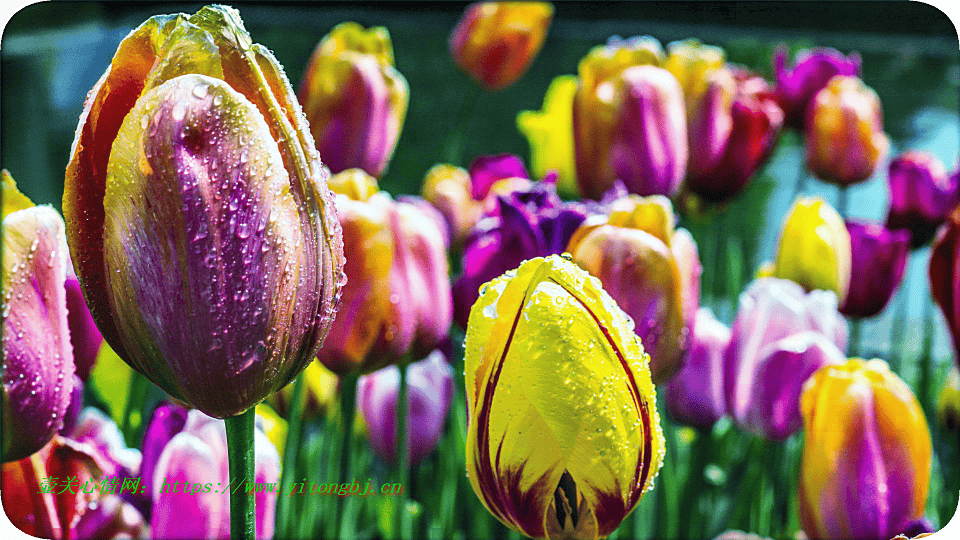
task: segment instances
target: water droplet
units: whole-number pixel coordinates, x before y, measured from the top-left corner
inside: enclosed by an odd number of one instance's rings
[[[208,95],[209,87],[207,84],[199,84],[193,87],[192,93],[196,98],[201,99],[205,98]]]

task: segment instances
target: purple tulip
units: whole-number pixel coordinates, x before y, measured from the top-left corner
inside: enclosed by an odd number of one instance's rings
[[[793,281],[776,278],[759,278],[740,295],[738,311],[731,330],[731,341],[724,355],[724,391],[728,413],[739,426],[755,434],[774,439],[785,437],[799,426],[800,413],[797,405],[802,384],[815,368],[844,357],[839,351],[845,350],[848,334],[846,322],[837,310],[837,297],[833,292],[818,290],[807,293]],[[808,332],[822,335],[824,339],[808,336]],[[829,344],[833,344],[838,351],[830,349]]]
[[[230,535],[229,489],[223,489],[231,484],[228,468],[226,433],[223,421],[212,418],[196,410],[190,410],[184,428],[167,443],[157,462],[153,475],[151,529],[155,538],[217,538],[228,539]],[[263,432],[257,429],[255,433],[255,482],[279,483],[279,469],[280,459],[276,449]],[[256,490],[255,499],[256,517],[255,522],[256,538],[272,539],[274,523],[274,509],[278,493],[275,485],[272,489]],[[241,489],[253,488],[249,479],[244,479],[245,484]]]
[[[701,428],[708,429],[727,412],[723,388],[723,357],[731,337],[731,330],[722,323],[716,320],[708,308],[700,308],[696,314],[696,321],[691,332],[690,345],[683,366],[677,374],[666,383],[664,389],[667,406],[672,418],[683,424]]]
[[[793,66],[788,71],[786,64],[788,53],[786,47],[780,46],[775,54],[773,67],[777,85],[776,87],[777,99],[786,116],[786,124],[794,129],[803,130],[808,107],[816,94],[822,89],[833,76],[840,75],[860,76],[861,60],[856,52],[847,57],[832,48],[819,48],[803,51],[797,57]]]
[[[618,117],[613,128],[609,156],[609,165],[616,177],[624,182],[630,192],[643,196],[658,194],[670,197],[677,193],[686,171],[688,151],[686,116],[682,90],[675,77],[665,69],[646,65],[626,68],[620,76],[622,83],[615,101],[619,104]]]
[[[411,364],[406,368],[408,389],[407,402],[407,444],[411,465],[419,462],[433,450],[442,434],[453,393],[453,370],[438,349],[423,360]],[[399,389],[399,368],[394,365],[361,377],[358,382],[357,405],[366,422],[371,446],[379,457],[390,464],[396,461],[396,436],[397,396]]]
[[[496,182],[503,179],[513,178],[530,179],[529,175],[521,159],[513,154],[499,154],[495,155],[480,155],[472,161],[469,168],[472,195],[475,200],[483,200]]]
[[[910,233],[906,230],[889,230],[881,224],[847,220],[846,225],[850,235],[852,259],[850,287],[839,312],[849,316],[864,318],[875,316],[882,311],[889,301],[903,276],[910,250]]]
[[[65,283],[68,254],[63,219],[51,207],[29,207],[9,213],[3,219],[2,280],[4,284],[2,346],[2,399],[3,461],[19,460],[39,450],[63,427],[64,418],[72,397],[75,368],[68,324]],[[4,203],[8,196],[7,187],[14,184],[4,170]]]
[[[84,299],[81,287],[78,280],[73,272],[72,263],[70,263],[65,283],[68,323],[70,331],[70,339],[73,350],[77,374],[82,381],[86,381],[93,367],[103,341],[103,337],[96,325]]]
[[[711,148],[717,144],[709,138],[719,129],[694,125],[691,118],[691,141],[690,166],[688,171],[687,188],[706,200],[717,203],[728,201],[743,191],[755,172],[769,158],[784,121],[784,115],[767,81],[745,70],[733,69],[732,73],[736,86],[732,104],[724,117],[708,114],[715,108],[708,104],[702,108],[708,112],[705,118],[696,118],[702,122],[728,122],[733,125],[714,160],[704,163],[700,151],[702,147]],[[704,98],[709,101],[713,99],[713,92],[708,92]],[[693,138],[695,133],[701,133],[701,140]]]
[[[749,403],[733,418],[741,428],[760,437],[772,440],[784,440],[803,426],[800,406],[800,398],[803,384],[815,371],[826,365],[837,365],[845,362],[845,356],[830,339],[818,332],[808,331],[793,334],[766,346],[763,350],[751,373],[747,374],[749,385],[740,396]]]
[[[454,320],[465,329],[470,309],[479,296],[480,286],[508,270],[515,269],[526,259],[561,253],[565,250],[572,234],[586,217],[586,210],[580,203],[563,203],[557,195],[553,183],[546,181],[532,185],[529,189],[516,191],[504,196],[498,196],[496,210],[487,214],[477,223],[464,245],[462,262],[463,272],[453,285]]]
[[[134,498],[140,509],[149,519],[150,513],[150,498],[153,491],[153,482],[154,472],[161,453],[167,444],[175,435],[183,430],[187,419],[188,410],[178,405],[164,402],[160,404],[155,408],[145,429],[142,446],[142,458],[140,473],[144,489],[144,496]]]
[[[888,183],[890,196],[890,205],[886,226],[891,229],[908,229],[912,234],[911,248],[915,249],[928,243],[932,240],[939,226],[946,221],[952,211],[960,202],[960,169],[949,176],[940,161],[932,154],[918,151],[909,151],[900,154],[889,163]]]

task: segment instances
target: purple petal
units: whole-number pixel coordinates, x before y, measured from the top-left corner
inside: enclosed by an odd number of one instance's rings
[[[507,178],[519,178],[530,179],[529,175],[521,159],[513,154],[500,154],[496,155],[482,155],[475,158],[468,167],[472,185],[471,190],[473,198],[477,200],[484,200],[493,184],[499,180]]]
[[[910,233],[906,230],[889,230],[881,224],[848,220],[846,224],[851,240],[851,248],[852,258],[851,275],[857,278],[851,280],[847,296],[839,310],[845,315],[864,318],[878,315],[886,306],[902,279],[910,251]]]
[[[68,275],[65,283],[67,298],[68,322],[70,330],[70,340],[73,348],[77,374],[84,382],[88,377],[103,342],[103,338],[96,325],[84,299],[79,282],[75,276]]]
[[[726,413],[726,406],[723,391],[723,355],[729,343],[731,335],[730,329],[715,319],[708,309],[702,308],[697,311],[695,324],[691,333],[690,344],[684,364],[680,371],[667,382],[664,390],[667,406],[672,417],[681,423],[706,429],[710,427]]]

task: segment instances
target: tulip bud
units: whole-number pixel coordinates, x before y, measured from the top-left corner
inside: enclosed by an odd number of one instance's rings
[[[467,466],[471,486],[488,510],[507,526],[530,537],[598,538],[611,534],[649,488],[662,463],[664,446],[646,354],[627,317],[593,277],[558,255],[530,260],[484,286],[484,292],[472,309],[466,336],[465,372],[468,407]]]
[[[635,66],[623,70],[617,82],[614,105],[617,115],[613,129],[608,157],[609,165],[616,178],[622,180],[629,191],[644,196],[657,194],[671,196],[677,192],[685,174],[688,156],[686,121],[682,90],[673,75],[664,69],[651,66]]]
[[[525,260],[564,252],[573,233],[586,217],[586,209],[578,203],[564,203],[557,197],[553,183],[540,182],[525,190],[512,192],[496,198],[497,210],[478,221],[464,245],[462,261],[463,272],[453,285],[454,307],[454,318],[461,327],[465,329],[471,307],[479,296],[480,285],[517,266]]]
[[[836,75],[860,76],[861,60],[858,54],[854,53],[846,57],[838,51],[828,48],[818,48],[802,51],[796,58],[793,66],[788,70],[786,66],[788,51],[783,45],[777,49],[774,59],[774,75],[776,79],[776,88],[777,100],[786,115],[786,124],[797,130],[803,130],[808,110],[815,96]]]
[[[326,342],[316,358],[337,375],[371,372],[410,356],[417,358],[423,357],[447,336],[452,316],[452,304],[444,237],[437,223],[443,218],[427,215],[424,209],[409,203],[394,201],[387,193],[376,191],[359,200],[350,199],[347,194],[339,193],[336,200],[344,241],[345,252],[349,253],[345,268],[347,279],[341,300],[341,312],[349,314],[335,319]],[[358,173],[348,171],[334,176],[333,188],[350,184],[339,181],[338,176]]]
[[[806,123],[806,163],[808,168],[822,180],[845,187],[869,179],[889,148],[889,141],[883,130],[881,105],[877,94],[859,79],[851,76],[836,76],[830,80],[824,88],[817,93],[809,107]]]
[[[442,434],[453,393],[453,370],[438,349],[424,359],[403,368],[407,370],[407,444],[411,465],[418,463],[433,450]],[[375,453],[383,460],[389,463],[395,463],[397,446],[396,439],[397,399],[399,388],[399,368],[394,365],[361,377],[358,382],[357,406],[366,423],[368,438]]]
[[[650,355],[650,368],[655,385],[667,381],[680,367],[687,344],[688,335],[698,303],[700,265],[695,245],[687,233],[675,234],[672,209],[668,200],[660,195],[644,199],[633,195],[611,203],[611,213],[606,220],[594,218],[586,220],[574,234],[567,248],[575,262],[601,281],[605,289],[635,322],[636,332]]]
[[[930,256],[929,269],[930,288],[933,296],[943,313],[951,333],[955,350],[955,360],[960,366],[960,291],[960,272],[958,268],[960,264],[960,208],[957,208],[939,233]]]
[[[849,316],[863,318],[872,317],[880,313],[888,303],[903,276],[910,250],[910,233],[905,230],[889,230],[881,224],[857,221],[847,221],[846,225],[851,241],[851,278],[848,293],[840,308],[841,313]]]
[[[669,87],[673,92],[677,89],[660,73],[642,72],[641,76],[633,76],[633,84],[623,90],[624,82],[620,80],[622,72],[632,66],[646,65],[659,66],[664,62],[664,53],[658,41],[647,36],[622,40],[616,36],[611,38],[606,45],[595,47],[580,61],[578,71],[578,85],[573,103],[573,131],[575,151],[576,174],[580,195],[592,199],[598,199],[612,187],[617,176],[611,164],[611,147],[614,134],[621,115],[614,97],[618,95],[629,97],[631,88],[638,86],[637,90],[647,88],[652,92],[644,102],[639,95],[629,103],[637,112],[646,104],[653,110],[659,105],[666,107],[675,101],[667,97],[654,94],[654,90]],[[622,126],[621,142],[627,138],[629,126]],[[650,119],[652,136],[652,126],[662,126],[658,118]],[[645,86],[638,79],[648,75],[650,79]],[[676,120],[671,116],[662,120]]]
[[[2,312],[2,399],[3,461],[15,461],[37,452],[61,429],[72,398],[75,368],[67,314],[66,264],[69,260],[63,219],[49,206],[32,206],[29,200],[18,192],[12,178],[3,171],[4,211],[2,226],[2,279],[3,289]]]
[[[577,78],[572,76],[558,76],[552,81],[545,94],[541,111],[521,111],[517,117],[517,128],[526,137],[530,147],[531,157],[531,167],[537,177],[543,177],[553,170],[557,175],[557,190],[561,195],[573,198],[580,196],[577,184],[573,132],[573,108],[574,96],[577,91]]]
[[[542,48],[553,14],[553,5],[543,2],[482,2],[469,5],[449,37],[450,55],[460,68],[486,89],[494,91],[511,86],[525,73]]]
[[[708,429],[726,413],[726,404],[723,391],[723,355],[730,341],[731,333],[729,328],[715,319],[710,309],[702,308],[697,311],[696,322],[691,329],[690,344],[683,366],[675,376],[668,381],[664,387],[666,402],[671,417],[683,424]]]
[[[229,478],[226,433],[224,422],[207,416],[197,410],[189,411],[183,430],[169,440],[160,455],[154,472],[152,497],[151,532],[155,538],[230,538],[230,510],[229,497],[233,489],[254,489],[256,483],[279,483],[280,458],[273,444],[259,428],[254,432],[255,464],[255,478],[237,479]],[[255,490],[255,520],[256,539],[270,539],[273,535],[275,506],[278,490],[274,489]]]
[[[940,161],[932,154],[916,151],[908,151],[897,156],[890,162],[888,180],[890,203],[887,220],[887,226],[892,229],[908,229],[912,235],[911,247],[915,249],[927,244],[935,235],[937,229],[949,216],[951,212],[960,202],[960,169],[949,176]]]
[[[482,213],[482,205],[471,196],[470,176],[466,170],[447,164],[439,164],[432,167],[426,174],[423,181],[421,192],[422,197],[438,209],[443,216],[448,228],[452,244],[461,245],[471,229]]]
[[[846,298],[851,276],[851,244],[850,235],[840,215],[827,203],[818,197],[801,197],[796,200],[785,218],[779,235],[774,276],[794,281],[808,290],[822,289],[835,292],[841,301]]]
[[[757,169],[767,160],[773,149],[783,123],[783,112],[777,104],[767,82],[761,78],[743,70],[732,70],[734,93],[728,110],[723,110],[727,81],[723,70],[717,70],[694,118],[688,116],[690,155],[686,188],[706,200],[716,203],[726,202],[742,192]]]
[[[799,483],[799,512],[802,529],[811,539],[870,538],[889,538],[906,531],[924,512],[931,470],[931,437],[920,405],[908,386],[892,372],[882,360],[851,359],[842,365],[823,367],[804,386],[801,402],[804,426],[804,441]]]
[[[240,414],[288,383],[313,359],[334,316],[343,260],[340,232],[324,172],[299,106],[278,62],[268,50],[252,43],[234,9],[214,5],[193,15],[153,17],[125,38],[107,71],[87,97],[68,166],[63,204],[74,264],[90,310],[107,343],[129,364],[174,397],[219,418]]]
[[[740,296],[737,314],[731,329],[731,342],[725,353],[723,383],[728,412],[737,424],[756,434],[771,438],[780,438],[784,431],[793,431],[798,424],[793,415],[803,382],[812,371],[808,368],[842,360],[847,341],[847,323],[837,310],[836,295],[829,291],[814,291],[806,294],[795,282],[774,278],[761,278],[751,283]],[[821,334],[824,340],[808,334]]]
[[[305,70],[298,94],[321,157],[334,174],[355,167],[379,178],[385,171],[394,151],[405,119],[409,96],[408,82],[394,67],[393,51],[388,31],[383,26],[364,30],[358,23],[348,22],[336,26],[316,47]]]

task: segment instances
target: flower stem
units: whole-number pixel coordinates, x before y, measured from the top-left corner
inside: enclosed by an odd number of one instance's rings
[[[229,471],[229,476],[231,484],[236,481],[243,483],[254,481],[255,454],[254,449],[254,423],[255,415],[254,408],[252,407],[245,412],[237,416],[231,417],[225,420],[227,439]],[[254,520],[255,516],[254,495],[252,490],[231,488],[230,497],[230,539],[235,540],[251,540],[255,539]]]
[[[923,331],[922,350],[920,358],[920,375],[918,399],[924,411],[930,414],[934,409],[931,400],[930,392],[933,378],[933,345],[935,330],[935,322],[932,297],[929,292],[924,295],[923,300],[922,333]]]
[[[401,494],[397,496],[397,517],[398,537],[404,540],[410,540],[412,536],[410,515],[406,507],[406,502],[410,487],[409,478],[410,460],[408,438],[408,391],[407,366],[401,366],[399,370],[400,374],[397,398],[397,440],[396,456],[397,460],[397,477],[402,489]]]
[[[339,482],[341,485],[353,481],[352,458],[353,449],[352,445],[355,413],[357,382],[358,377],[355,373],[341,377],[340,396],[340,411],[342,432],[341,436]],[[344,520],[347,498],[340,498],[337,505],[339,538],[350,538],[354,535],[351,529],[353,524]]]
[[[129,393],[124,411],[123,422],[121,430],[128,447],[134,447],[139,446],[139,441],[136,433],[138,429],[143,423],[142,410],[146,397],[149,383],[148,379],[138,372],[132,371],[131,376]],[[133,418],[136,413],[137,419]]]
[[[860,343],[862,335],[862,320],[859,318],[854,318],[850,320],[850,330],[847,351],[847,356],[850,358],[858,357],[860,354]]]
[[[287,494],[291,492],[290,486],[296,476],[296,465],[298,457],[303,421],[302,423],[303,394],[305,385],[303,373],[297,377],[294,385],[292,398],[288,406],[289,410],[287,419],[288,429],[284,450],[281,481],[281,494]],[[291,497],[282,496],[277,499],[276,526],[280,537],[289,537],[293,535],[292,527],[295,521],[290,514]]]

